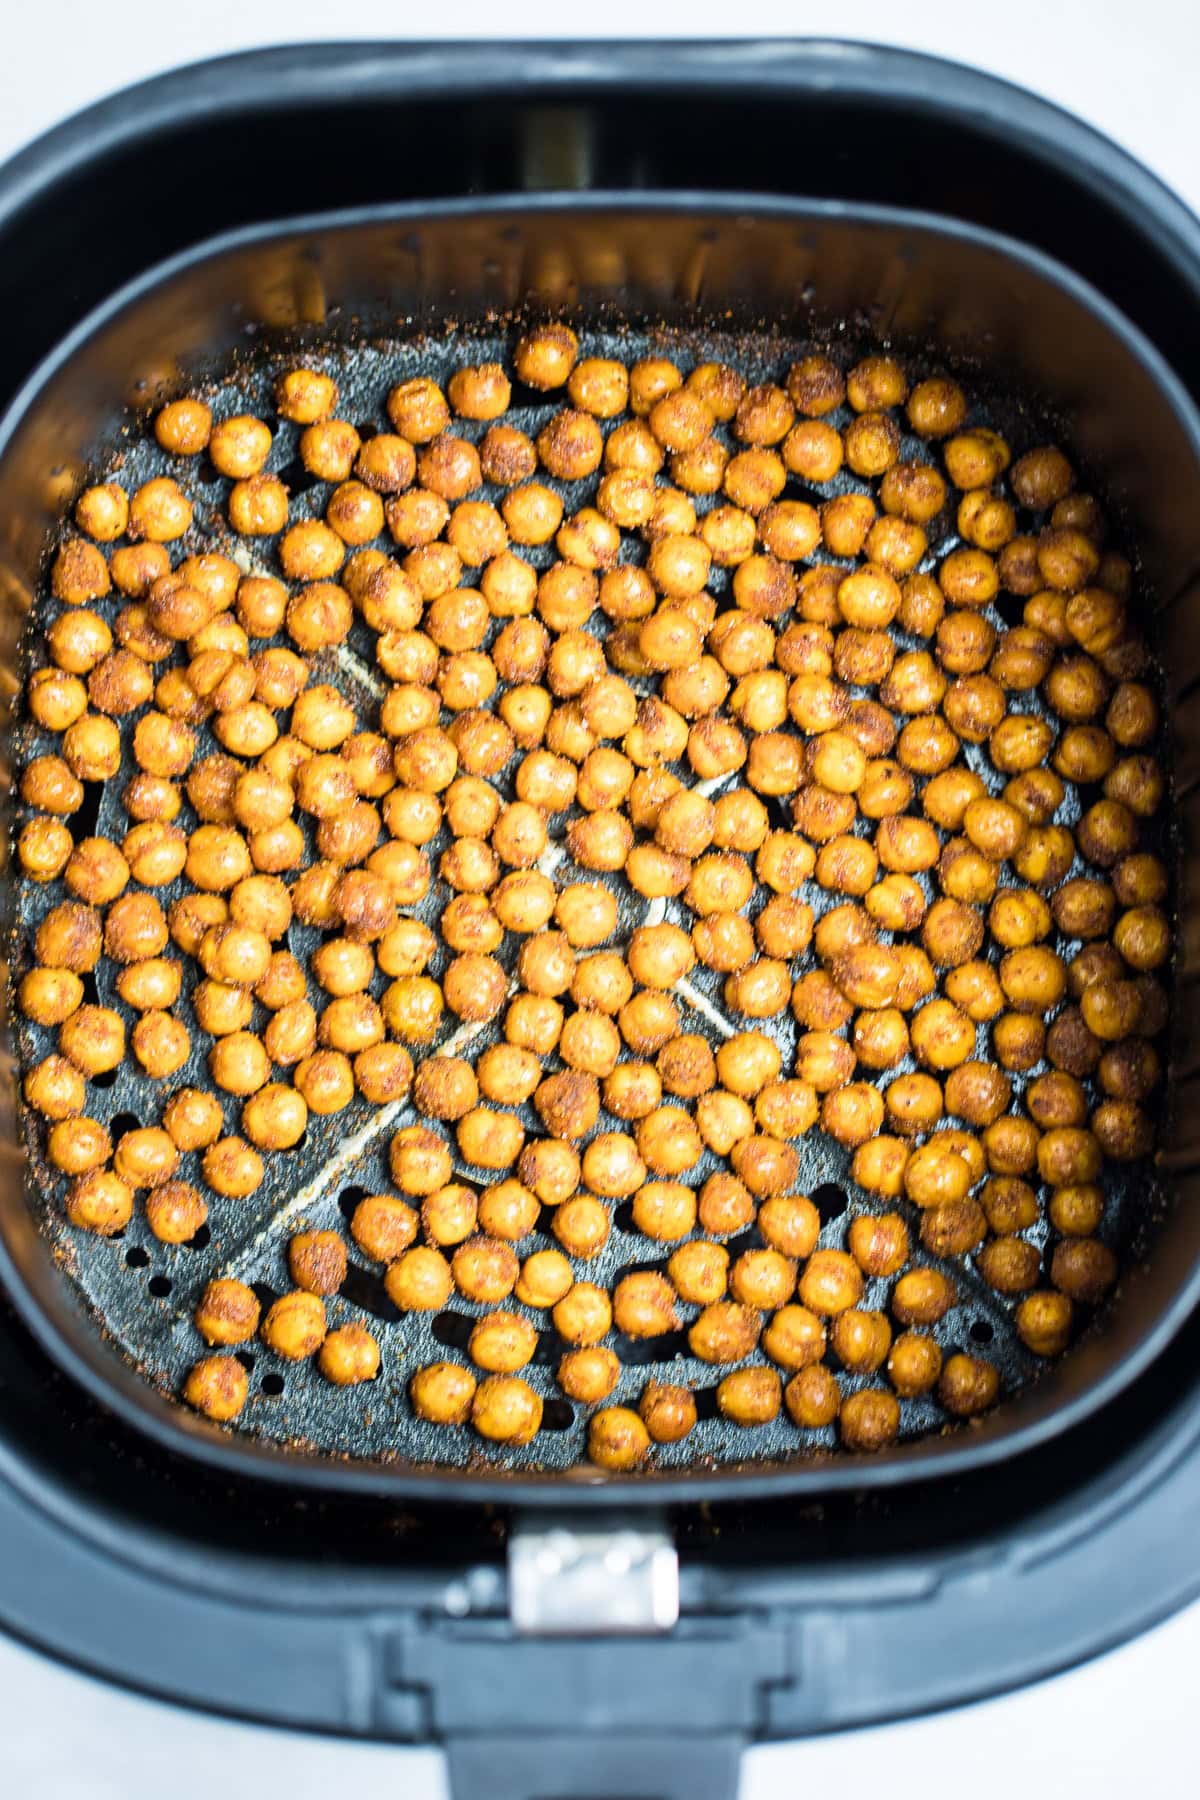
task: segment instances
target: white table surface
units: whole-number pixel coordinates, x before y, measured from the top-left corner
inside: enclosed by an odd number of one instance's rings
[[[1200,124],[1191,93],[1200,56],[1200,9],[1173,0],[1019,0],[984,9],[942,0],[901,7],[893,0],[856,0],[852,23],[813,0],[743,0],[718,7],[700,0],[606,0],[575,13],[560,0],[508,0],[503,8],[458,0],[428,11],[392,0],[362,0],[339,13],[323,0],[198,0],[0,0],[0,160],[60,118],[121,86],[190,60],[270,43],[341,38],[431,37],[682,37],[834,35],[897,43],[985,66],[1082,114],[1140,157],[1200,211]],[[1129,1645],[1063,1676],[998,1700],[903,1725],[754,1750],[745,1760],[741,1800],[766,1800],[799,1787],[828,1792],[836,1779],[896,1800],[928,1800],[951,1782],[977,1800],[1009,1800],[1025,1788],[1050,1795],[1088,1793],[1096,1800],[1154,1790],[1169,1800],[1194,1791],[1195,1683],[1200,1661],[1200,1604]],[[0,1794],[51,1800],[186,1800],[266,1791],[311,1800],[340,1788],[363,1800],[443,1800],[446,1779],[438,1754],[313,1738],[236,1724],[162,1705],[77,1674],[0,1637]]]

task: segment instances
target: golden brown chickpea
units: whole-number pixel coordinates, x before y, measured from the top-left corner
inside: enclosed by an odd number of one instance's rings
[[[456,1135],[459,1151],[464,1160],[476,1167],[495,1170],[508,1168],[514,1164],[523,1145],[525,1133],[522,1123],[512,1116],[478,1105],[458,1123]]]
[[[814,1363],[798,1371],[786,1385],[784,1400],[793,1422],[801,1429],[811,1429],[829,1426],[837,1417],[842,1402],[837,1382],[830,1370],[820,1363]]]
[[[904,1190],[907,1198],[919,1207],[937,1206],[962,1199],[972,1184],[971,1172],[964,1158],[952,1146],[936,1137],[910,1154],[904,1168]]]
[[[986,1182],[981,1193],[981,1202],[989,1227],[999,1235],[1013,1234],[1026,1229],[1038,1221],[1040,1214],[1036,1196],[1027,1183],[1009,1176],[996,1176]]]
[[[1069,1341],[1073,1314],[1072,1301],[1064,1294],[1045,1289],[1027,1296],[1016,1309],[1015,1318],[1018,1334],[1028,1349],[1039,1356],[1057,1356],[1065,1350]]]
[[[148,1194],[145,1209],[148,1226],[159,1241],[171,1244],[187,1243],[193,1238],[207,1219],[208,1209],[204,1200],[191,1184],[181,1181],[168,1181]]]
[[[944,1109],[942,1089],[936,1077],[917,1071],[897,1076],[885,1090],[885,1103],[888,1122],[895,1132],[907,1139],[930,1131],[941,1119]]]
[[[475,1375],[455,1363],[442,1362],[428,1366],[414,1375],[410,1384],[410,1396],[414,1412],[419,1417],[434,1423],[449,1425],[465,1424],[471,1415],[477,1389]],[[489,1423],[495,1414],[489,1413]]]
[[[1058,1188],[1052,1194],[1048,1211],[1051,1223],[1064,1236],[1085,1238],[1094,1235],[1102,1220],[1104,1209],[1104,1197],[1102,1189],[1093,1184]]]
[[[109,567],[102,553],[95,546],[80,539],[69,539],[58,551],[51,573],[51,588],[55,597],[74,607],[102,597],[110,591]]]
[[[110,1236],[123,1231],[130,1221],[133,1211],[133,1189],[113,1171],[97,1167],[73,1181],[66,1197],[65,1212],[71,1224],[102,1236]]]
[[[607,1407],[595,1414],[589,1422],[588,1435],[588,1453],[590,1460],[599,1467],[615,1472],[623,1472],[635,1468],[645,1459],[650,1447],[650,1436],[646,1425],[638,1413],[623,1407]]]
[[[154,428],[155,436],[161,448],[173,454],[190,456],[199,454],[208,444],[212,421],[211,409],[196,398],[184,398],[165,405],[156,416]]]
[[[449,409],[442,391],[430,378],[421,376],[405,381],[390,390],[385,404],[388,416],[397,433],[413,444],[427,444],[444,430],[449,422]]]
[[[254,1336],[259,1327],[260,1303],[252,1288],[238,1280],[223,1277],[208,1283],[194,1311],[193,1322],[207,1344],[228,1347],[245,1342]]]
[[[1036,1164],[1040,1135],[1037,1128],[1031,1121],[1009,1115],[996,1121],[981,1135],[988,1166],[995,1173],[1007,1175],[1023,1175],[1030,1172]]]
[[[863,1282],[859,1266],[851,1255],[837,1250],[816,1250],[799,1276],[798,1295],[801,1303],[811,1311],[822,1316],[833,1316],[857,1305],[862,1296]]]
[[[555,1328],[564,1340],[576,1346],[593,1346],[606,1334],[612,1325],[612,1307],[607,1291],[590,1283],[577,1283],[554,1307],[552,1316]]]
[[[476,1323],[469,1340],[469,1353],[476,1366],[495,1374],[512,1374],[529,1363],[537,1346],[537,1332],[527,1319],[514,1313],[499,1311],[485,1316]]]
[[[79,976],[67,969],[36,967],[22,977],[18,991],[18,1002],[21,1012],[36,1023],[46,1026],[63,1024],[82,1003],[85,988]]]
[[[999,1292],[1009,1295],[1028,1291],[1036,1285],[1040,1273],[1041,1259],[1037,1247],[1016,1236],[999,1236],[984,1245],[977,1258],[977,1267],[984,1280]]]
[[[717,1388],[717,1406],[722,1415],[743,1428],[768,1423],[778,1415],[782,1401],[782,1381],[775,1370],[759,1366],[736,1370],[722,1379]]]
[[[556,1209],[552,1225],[553,1233],[568,1253],[582,1260],[586,1260],[599,1253],[608,1239],[611,1226],[609,1214],[599,1199],[589,1194],[580,1194],[562,1202]],[[619,1182],[622,1192],[632,1191],[630,1184],[636,1185],[645,1172],[639,1161],[626,1170],[623,1157],[618,1174],[613,1179]],[[590,1174],[585,1169],[585,1177],[594,1183],[597,1173],[605,1180],[609,1180],[609,1170],[600,1157],[593,1157]]]
[[[472,1423],[479,1435],[496,1442],[518,1445],[530,1442],[541,1425],[542,1399],[522,1378],[512,1375],[490,1375],[480,1384],[472,1397],[470,1413]]]
[[[1101,1055],[1098,1072],[1100,1085],[1110,1097],[1122,1100],[1143,1100],[1153,1091],[1161,1078],[1161,1061],[1153,1046],[1143,1040],[1132,1039],[1112,1046]]]
[[[301,1290],[284,1295],[271,1306],[260,1328],[260,1335],[268,1347],[287,1360],[301,1361],[311,1356],[324,1344],[327,1328],[326,1312],[323,1302],[316,1294]]]
[[[896,1273],[904,1266],[909,1254],[909,1239],[906,1225],[898,1214],[856,1217],[851,1223],[848,1239],[850,1251],[856,1263],[867,1274],[874,1277],[888,1276]]]
[[[325,1230],[296,1233],[290,1240],[288,1248],[288,1265],[290,1274],[297,1287],[318,1295],[327,1296],[337,1292],[346,1278],[347,1266],[346,1246],[337,1232]]]
[[[206,1148],[202,1160],[202,1170],[205,1181],[213,1192],[226,1197],[246,1198],[260,1186],[264,1175],[264,1164],[257,1150],[239,1137],[224,1137],[215,1141]]]
[[[55,880],[71,862],[74,843],[70,830],[58,820],[43,815],[28,821],[21,831],[18,841],[18,856],[23,872],[39,883]],[[91,900],[95,896],[86,894],[79,897]],[[73,884],[73,892],[79,889]]]
[[[904,1325],[930,1325],[936,1323],[956,1303],[957,1295],[951,1279],[940,1270],[918,1268],[901,1275],[892,1292],[891,1305],[893,1315]]]
[[[125,1027],[120,1015],[108,1008],[83,1004],[65,1020],[60,1030],[59,1042],[62,1053],[86,1076],[95,1076],[118,1067],[125,1054]]]
[[[308,1107],[299,1092],[281,1083],[268,1083],[247,1100],[242,1110],[242,1128],[250,1142],[262,1149],[278,1151],[290,1148],[297,1144],[307,1128]]]
[[[135,491],[130,504],[127,532],[132,539],[145,539],[160,543],[172,541],[184,535],[192,521],[193,504],[182,492],[175,481],[167,477],[158,477],[144,483]]]
[[[947,1411],[961,1418],[976,1416],[995,1402],[999,1391],[999,1374],[993,1363],[958,1352],[946,1362],[938,1383],[938,1398]]]
[[[363,1325],[353,1322],[329,1332],[323,1343],[318,1356],[318,1367],[327,1380],[337,1386],[352,1386],[374,1379],[380,1367],[380,1349],[377,1341]]]
[[[85,715],[69,727],[62,740],[64,758],[72,773],[82,781],[108,781],[115,777],[120,768],[121,746],[120,732],[114,721],[99,715]]]
[[[213,1356],[202,1359],[193,1365],[186,1378],[182,1392],[183,1400],[195,1410],[219,1423],[228,1423],[238,1416],[245,1404],[248,1392],[248,1373],[236,1357]]]
[[[620,1375],[620,1366],[617,1356],[612,1350],[602,1347],[588,1347],[567,1352],[559,1363],[556,1376],[559,1387],[568,1398],[589,1405],[598,1404],[614,1390]]]
[[[669,1278],[679,1297],[687,1303],[706,1306],[724,1297],[727,1286],[729,1256],[724,1247],[704,1240],[692,1240],[674,1252],[667,1265]]]

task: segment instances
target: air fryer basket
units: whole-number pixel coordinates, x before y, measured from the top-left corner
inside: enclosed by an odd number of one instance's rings
[[[121,403],[150,404],[240,356],[251,383],[262,352],[289,346],[368,343],[377,335],[431,333],[429,356],[445,355],[445,321],[479,324],[518,312],[568,311],[582,326],[684,329],[702,354],[716,320],[730,332],[887,341],[971,371],[974,383],[1049,398],[1070,440],[1130,525],[1144,562],[1138,593],[1161,601],[1161,646],[1169,669],[1183,662],[1172,632],[1186,625],[1186,607],[1171,604],[1200,560],[1200,535],[1187,496],[1200,471],[1200,426],[1184,393],[1147,342],[1070,272],[1016,243],[929,216],[870,207],[739,199],[545,195],[533,203],[456,201],[289,221],[201,246],[142,279],[83,325],[18,401],[0,477],[0,514],[18,526],[14,625],[26,606],[49,515],[72,492],[89,460],[111,435]],[[345,1439],[345,1398],[289,1371],[290,1394],[258,1389],[243,1437],[213,1431],[144,1383],[147,1372],[169,1393],[191,1356],[190,1298],[211,1273],[235,1273],[269,1287],[282,1279],[283,1222],[336,1223],[338,1196],[375,1188],[381,1117],[366,1111],[346,1124],[311,1132],[303,1152],[275,1162],[261,1195],[208,1248],[168,1250],[134,1229],[127,1245],[89,1246],[78,1273],[87,1299],[112,1329],[107,1342],[66,1282],[29,1206],[9,1195],[2,1228],[15,1291],[30,1321],[83,1378],[159,1435],[263,1473],[421,1488],[439,1465],[462,1463],[469,1492],[526,1490],[552,1500],[580,1456],[583,1418],[558,1401],[528,1458],[486,1462],[471,1444],[414,1421],[403,1406],[366,1408],[361,1460],[323,1456]],[[700,1464],[688,1479],[710,1488],[766,1475],[801,1491],[893,1480],[917,1463],[950,1471],[1058,1432],[1135,1374],[1163,1343],[1200,1289],[1200,1231],[1186,1205],[1165,1209],[1156,1183],[1140,1178],[1114,1195],[1109,1223],[1127,1251],[1152,1253],[1127,1275],[1106,1325],[1019,1399],[970,1432],[903,1445],[869,1465],[797,1461],[791,1427],[754,1432],[745,1474],[704,1472],[729,1446],[729,1428],[710,1416],[650,1485],[662,1496],[671,1462]],[[1024,1384],[1032,1366],[983,1283],[944,1324],[946,1344],[991,1332],[1008,1388]],[[147,1097],[126,1072],[98,1102],[106,1117],[143,1116]],[[639,1255],[639,1240],[616,1230],[605,1257],[608,1279]],[[364,1272],[349,1302],[378,1312],[378,1297]],[[937,1421],[917,1404],[906,1408],[905,1436]],[[823,1241],[841,1243],[848,1219],[834,1204]],[[667,1360],[680,1378],[704,1381],[702,1367]],[[826,1181],[837,1187],[845,1164],[833,1145]],[[362,677],[350,658],[336,674],[352,688]],[[70,1241],[58,1245],[58,1261],[75,1261]],[[1168,1135],[1165,1162],[1180,1160]]]

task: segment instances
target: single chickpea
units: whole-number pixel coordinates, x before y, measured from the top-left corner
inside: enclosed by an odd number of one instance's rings
[[[193,1365],[185,1380],[182,1396],[186,1404],[218,1423],[228,1423],[238,1416],[244,1407],[248,1392],[248,1373],[236,1357],[214,1356],[202,1359]]]
[[[287,1360],[302,1361],[313,1355],[323,1345],[327,1330],[326,1310],[322,1301],[316,1294],[301,1290],[284,1295],[271,1306],[260,1328],[260,1335],[268,1347]]]
[[[66,1197],[65,1210],[69,1222],[79,1228],[103,1236],[110,1236],[123,1231],[130,1221],[133,1211],[133,1189],[113,1171],[97,1167],[73,1181]]]
[[[974,1417],[995,1402],[999,1391],[999,1372],[989,1361],[957,1352],[949,1358],[942,1371],[938,1384],[938,1398],[945,1409],[958,1417]]]
[[[263,1180],[264,1164],[257,1150],[239,1137],[224,1137],[213,1142],[205,1149],[202,1159],[202,1170],[205,1181],[212,1191],[225,1197],[244,1198],[257,1190]]]
[[[1066,1348],[1069,1341],[1073,1317],[1072,1301],[1067,1295],[1054,1291],[1040,1290],[1027,1296],[1018,1306],[1015,1316],[1017,1331],[1023,1342],[1034,1354],[1047,1357],[1060,1355]]]
[[[145,1206],[147,1222],[153,1234],[161,1243],[178,1244],[190,1242],[208,1218],[208,1207],[193,1185],[183,1181],[169,1181],[150,1191]]]
[[[245,1342],[254,1336],[258,1329],[261,1310],[259,1301],[252,1288],[236,1279],[222,1278],[209,1281],[193,1313],[193,1322],[207,1344],[229,1347]]]
[[[801,1429],[814,1429],[828,1426],[837,1418],[841,1404],[841,1397],[837,1382],[830,1370],[820,1363],[815,1363],[798,1371],[787,1384],[784,1395],[785,1404],[794,1424]]]

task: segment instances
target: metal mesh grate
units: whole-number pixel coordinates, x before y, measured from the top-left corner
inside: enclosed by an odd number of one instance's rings
[[[351,1269],[341,1292],[326,1303],[331,1327],[360,1318],[380,1340],[383,1367],[377,1381],[355,1389],[333,1388],[310,1363],[286,1363],[256,1339],[240,1353],[251,1373],[250,1398],[237,1429],[335,1455],[429,1464],[567,1469],[583,1460],[587,1410],[564,1399],[553,1374],[566,1345],[544,1329],[527,1377],[546,1400],[543,1428],[527,1448],[490,1446],[472,1432],[429,1425],[414,1417],[405,1392],[410,1375],[430,1361],[462,1354],[472,1321],[488,1309],[457,1297],[443,1313],[400,1315],[386,1295],[380,1269],[365,1262],[345,1227],[359,1197],[391,1188],[386,1150],[396,1129],[420,1119],[410,1101],[377,1110],[359,1097],[334,1117],[313,1117],[295,1150],[267,1155],[265,1182],[248,1201],[209,1196],[209,1222],[189,1246],[167,1246],[152,1237],[140,1208],[120,1238],[97,1239],[68,1226],[59,1203],[65,1184],[44,1161],[40,1120],[25,1115],[33,1178],[57,1255],[107,1333],[148,1379],[174,1394],[202,1348],[190,1314],[207,1280],[227,1274],[253,1285],[264,1303],[290,1288],[286,1243],[296,1230],[334,1228],[347,1237]],[[608,1336],[624,1367],[611,1403],[634,1404],[648,1378],[688,1383],[696,1393],[700,1423],[682,1444],[655,1446],[654,1466],[674,1468],[734,1461],[777,1462],[834,1448],[835,1429],[799,1431],[784,1412],[771,1425],[740,1429],[718,1415],[714,1396],[720,1372],[690,1356],[685,1329],[700,1309],[680,1304],[684,1328],[664,1339],[631,1342]],[[462,362],[507,357],[508,339],[452,334],[432,342],[387,344],[327,352],[326,365],[340,386],[339,415],[354,420],[364,436],[382,427],[382,399],[391,385],[419,372],[443,381]],[[1006,1399],[1035,1378],[1039,1365],[1015,1335],[1012,1302],[992,1290],[964,1258],[942,1263],[914,1235],[909,1265],[946,1267],[959,1288],[959,1302],[932,1331],[944,1350],[980,1350],[996,1363]],[[89,1111],[114,1131],[157,1120],[167,1093],[184,1084],[209,1085],[204,1060],[211,1042],[195,1022],[189,998],[196,965],[185,961],[184,993],[176,1009],[192,1034],[191,1060],[168,1085],[155,1083],[131,1065],[89,1084]],[[631,359],[654,348],[687,363],[718,355],[752,381],[774,378],[803,348],[773,338],[661,342],[630,333],[595,333],[583,335],[582,353]],[[855,1215],[885,1209],[849,1182],[850,1153],[816,1127],[800,1141],[800,1189],[818,1201],[822,1247],[842,1248]],[[1162,1198],[1147,1165],[1107,1170],[1103,1236],[1126,1261]],[[373,668],[372,635],[358,617],[345,645],[316,659],[312,678],[339,686],[371,729],[385,685]],[[204,460],[179,478],[197,504],[192,529],[173,549],[181,555],[220,549],[248,567],[245,540],[231,540],[222,513],[229,484]],[[619,943],[641,922],[689,919],[681,901],[646,901],[618,877],[575,868],[564,844],[574,809],[558,817],[542,867],[559,879],[610,880],[620,889]],[[629,1270],[665,1266],[670,1249],[633,1230],[627,1205],[615,1204],[608,1245],[575,1272],[610,1288]],[[726,1019],[719,976],[699,965],[676,991],[683,1026],[714,1041],[743,1026]],[[290,522],[322,513],[327,486],[306,474],[296,453],[300,427],[279,420],[268,466],[291,486]],[[272,416],[269,367],[237,371],[208,395],[218,417],[246,409]],[[136,424],[126,424],[118,441],[121,482],[129,486],[178,468]],[[91,791],[72,825],[77,835],[124,836],[123,777]],[[24,969],[36,924],[65,894],[58,882],[20,888],[16,968]],[[501,1035],[500,1022],[464,1026],[448,1015],[431,1053],[478,1053]],[[996,397],[982,412],[1019,450],[1046,437],[1023,407]],[[902,1441],[948,1425],[933,1395],[900,1403]],[[516,388],[507,420],[534,435],[561,404]],[[783,497],[817,500],[871,486],[845,470],[817,493],[792,479]],[[55,1047],[56,1033],[18,1021],[21,1062],[37,1061]],[[933,569],[957,541],[945,514],[933,523],[922,570]],[[787,1074],[797,1028],[790,1014],[754,1024],[778,1037]],[[28,720],[17,736],[17,763],[55,748]],[[115,993],[113,966],[105,960],[98,971],[94,999],[134,1018]],[[434,926],[450,891],[435,877],[415,913]],[[294,923],[285,942],[305,964],[321,933]],[[981,747],[963,745],[964,758],[995,791],[1003,785]],[[481,1189],[497,1178],[456,1158],[454,1179]],[[590,499],[592,483],[556,484],[540,473],[575,508]],[[891,1280],[871,1280],[860,1304],[886,1309]],[[811,884],[804,894],[817,915],[842,899]],[[709,584],[721,609],[730,604],[727,574],[714,566]],[[1018,618],[1005,595],[986,614],[999,629]],[[546,1134],[531,1103],[518,1109],[529,1140]],[[723,1161],[707,1150],[688,1181],[696,1186]],[[276,573],[271,540],[257,540],[255,566]],[[545,1216],[520,1253],[553,1245]],[[1013,1077],[1013,1106],[1045,1063]],[[221,749],[206,726],[199,726],[197,758]],[[1079,817],[1081,795],[1069,788],[1060,823]],[[454,431],[477,442],[487,427],[456,419]],[[537,568],[555,560],[549,547],[520,551]],[[727,1244],[732,1256],[760,1240],[753,1229]],[[641,558],[643,546],[623,533],[622,561]],[[875,1382],[837,1370],[844,1393]],[[905,435],[901,455],[925,458],[923,441]],[[444,829],[427,848],[433,868],[450,837]],[[183,1157],[178,1176],[199,1182],[196,1156]],[[182,880],[157,892],[165,909],[187,886]],[[1025,1235],[1040,1246],[1050,1231],[1044,1219]],[[498,956],[513,962],[520,942],[509,935]],[[1080,947],[1056,935],[1046,940],[1068,956]],[[596,1130],[622,1129],[622,1122],[602,1111]],[[1037,693],[1009,698],[1030,712],[1039,706]],[[251,1029],[261,1031],[269,1015],[257,1000]],[[440,944],[429,972],[439,975],[449,955]],[[817,964],[811,952],[793,963],[793,976]],[[179,822],[189,830],[198,822],[186,800]],[[987,1027],[980,1028],[976,1055],[988,1057]],[[773,802],[780,827],[792,826],[783,804]],[[370,990],[377,998],[388,980],[378,971]],[[511,799],[511,770],[495,786]],[[902,649],[924,646],[897,632]],[[837,563],[820,547],[811,560]],[[231,1101],[226,1128],[237,1129]]]

